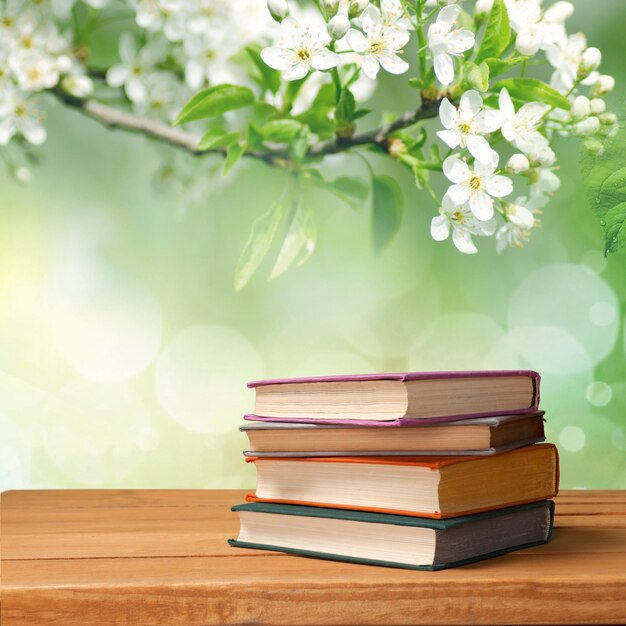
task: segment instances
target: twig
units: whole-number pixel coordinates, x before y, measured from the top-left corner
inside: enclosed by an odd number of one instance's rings
[[[119,129],[156,139],[197,156],[211,154],[225,155],[226,150],[222,148],[198,150],[199,136],[173,127],[153,119],[147,118],[92,100],[81,99],[56,88],[53,93],[65,104],[80,111],[87,116],[112,129]],[[390,123],[370,131],[357,134],[350,138],[336,138],[318,142],[312,145],[307,153],[311,156],[320,156],[342,152],[354,147],[369,144],[374,144],[386,149],[389,135],[395,131],[412,125],[421,120],[437,116],[438,103],[425,102],[420,108],[406,113]],[[259,159],[271,164],[289,159],[287,150],[268,150],[267,152],[253,151],[246,152],[245,156]]]

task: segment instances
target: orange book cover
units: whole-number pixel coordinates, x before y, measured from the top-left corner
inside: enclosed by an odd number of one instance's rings
[[[285,461],[311,463],[350,463],[374,465],[398,465],[428,467],[433,470],[437,470],[445,466],[511,455],[524,453],[528,448],[518,448],[492,457],[476,456],[451,456],[447,457],[435,456],[379,457],[293,457],[289,458],[267,457],[246,457],[246,462],[266,461],[275,462],[281,462]],[[352,506],[341,504],[334,504],[295,500],[284,500],[260,498],[251,493],[246,496],[246,502],[271,502],[340,509],[362,510],[380,513],[425,517],[441,520],[444,516],[440,513],[431,513],[370,507]],[[558,492],[560,476],[559,469],[558,450],[554,444],[545,443],[535,444],[531,447],[551,448],[555,457],[555,476],[553,492],[542,497],[508,502],[500,507],[485,507],[462,511],[445,517],[455,517],[487,511],[496,508],[524,504],[542,499],[554,498]]]

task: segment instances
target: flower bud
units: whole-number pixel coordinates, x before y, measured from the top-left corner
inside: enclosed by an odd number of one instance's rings
[[[591,153],[597,155],[602,154],[604,150],[603,142],[595,138],[590,138],[586,140],[585,139],[584,144],[585,148]]]
[[[506,170],[513,174],[518,174],[526,171],[530,168],[530,164],[529,160],[525,155],[520,153],[516,153],[510,157],[506,165]]]
[[[62,74],[67,73],[71,69],[72,65],[72,61],[70,57],[66,55],[60,55],[55,59],[55,63],[57,71]]]
[[[360,16],[368,5],[370,0],[350,0],[348,15],[349,18],[354,18]]]
[[[599,115],[599,120],[600,124],[608,126],[616,124],[618,120],[617,116],[614,113],[608,112]]]
[[[474,10],[474,14],[477,16],[486,16],[492,9],[494,0],[477,0]]]
[[[577,74],[579,78],[585,78],[593,71],[597,69],[601,62],[602,56],[600,50],[595,47],[589,47],[584,51],[580,62],[578,68]]]
[[[564,0],[562,0],[546,9],[544,16],[544,21],[551,23],[562,23],[572,15],[574,11],[574,7],[572,3]]]
[[[327,27],[328,33],[332,39],[339,39],[343,37],[350,28],[350,21],[347,16],[341,14],[337,14],[328,21]]]
[[[596,114],[604,113],[606,109],[606,105],[605,101],[599,98],[593,98],[590,102],[590,107],[591,113]]]
[[[23,184],[26,184],[30,182],[32,178],[32,172],[28,167],[24,166],[17,166],[12,168],[11,172],[16,181]]]
[[[93,81],[87,76],[79,74],[74,75],[69,75],[64,77],[61,83],[63,90],[70,94],[79,98],[87,98],[93,91]]]
[[[337,13],[339,6],[339,0],[324,0],[324,7],[326,11],[326,12],[329,16],[333,16]]]
[[[592,116],[582,120],[575,124],[574,129],[574,134],[581,136],[589,136],[595,134],[599,130],[600,126],[600,122],[598,118]]]
[[[594,95],[602,96],[607,94],[613,90],[615,85],[615,80],[612,76],[608,75],[601,75],[598,79],[593,88],[592,91]]]
[[[590,100],[585,96],[577,96],[574,101],[571,109],[572,117],[577,118],[584,118],[589,116],[591,112]]]
[[[553,150],[548,146],[543,146],[530,152],[528,156],[531,162],[546,167],[551,167],[556,160],[556,156]]]
[[[535,25],[532,25],[525,28],[517,35],[516,42],[516,50],[521,54],[525,56],[534,56],[539,50],[543,39],[542,32],[539,27]]]
[[[289,14],[289,9],[286,0],[267,0],[267,6],[270,13],[272,17],[275,21],[279,23],[283,21]]]

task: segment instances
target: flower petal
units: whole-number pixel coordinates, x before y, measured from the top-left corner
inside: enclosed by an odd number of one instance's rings
[[[458,30],[452,32],[448,37],[448,51],[453,54],[459,55],[473,47],[475,42],[475,35],[471,31],[465,30]]]
[[[493,200],[487,193],[480,191],[471,196],[469,199],[469,203],[470,209],[476,218],[481,221],[486,221],[491,219],[494,215]]]
[[[466,181],[470,175],[470,171],[467,164],[456,156],[451,156],[444,160],[442,167],[444,174],[449,180],[456,183],[460,183]]]
[[[463,229],[455,228],[453,230],[452,239],[455,246],[459,251],[465,254],[474,254],[478,252],[477,248],[473,242],[470,233]]]
[[[404,47],[408,42],[410,38],[410,34],[407,29],[396,26],[392,26],[385,30],[385,39],[392,50],[396,51]]]
[[[467,147],[472,156],[481,163],[487,165],[491,163],[492,159],[492,150],[488,142],[484,137],[476,135],[467,135]]]
[[[339,55],[326,48],[321,48],[312,55],[311,62],[311,67],[318,70],[326,70],[337,66],[339,62]]]
[[[445,129],[451,129],[456,122],[458,118],[457,110],[447,98],[443,98],[441,102],[439,110],[439,114],[440,120]]]
[[[287,16],[281,23],[280,37],[279,46],[281,47],[295,49],[302,41],[303,37],[302,28],[298,21],[291,16]]]
[[[437,241],[441,241],[447,239],[449,235],[450,227],[450,222],[448,218],[444,215],[440,215],[433,218],[431,222],[431,227],[430,232],[433,239]]]
[[[444,85],[448,85],[454,81],[454,67],[452,57],[445,53],[444,53],[434,55],[434,69],[437,79]]]
[[[282,48],[275,46],[271,46],[263,49],[260,54],[263,61],[271,68],[282,71],[286,70],[289,66],[289,59],[290,55]]]
[[[494,132],[500,128],[502,123],[502,116],[500,112],[494,109],[485,109],[476,116],[475,122],[477,130],[482,133],[489,133]]]
[[[455,5],[448,5],[443,8],[439,13],[436,20],[438,22],[446,22],[451,24],[455,22],[458,18],[460,14],[461,10],[459,6]]]
[[[375,79],[379,71],[379,64],[376,58],[372,55],[367,55],[363,57],[361,69],[366,76],[372,79]]]
[[[346,37],[347,42],[351,49],[359,53],[364,53],[368,49],[368,45],[366,37],[359,31],[354,29],[350,29],[347,34]]]
[[[457,131],[449,130],[442,130],[437,132],[437,136],[447,145],[451,148],[455,148],[459,146],[461,142],[461,135]]]
[[[405,72],[409,69],[409,64],[394,53],[388,52],[390,53],[379,54],[378,59],[381,66],[388,72],[392,74],[401,74]]]
[[[284,71],[283,76],[284,79],[289,81],[294,80],[298,80],[305,77],[308,73],[309,69],[308,65],[304,62],[294,62]]]
[[[130,69],[124,65],[118,64],[110,67],[107,71],[106,76],[106,80],[109,85],[113,87],[119,87],[124,84],[124,83],[130,74]]]
[[[499,107],[504,119],[511,119],[515,114],[515,109],[508,90],[505,88],[500,91],[499,98]]]
[[[7,118],[0,121],[0,145],[5,146],[7,145],[15,133],[16,129],[15,125],[12,119]]]
[[[450,200],[456,207],[464,205],[468,201],[469,197],[469,191],[466,185],[456,184],[449,187],[446,193]]]
[[[476,117],[480,110],[483,104],[482,98],[476,90],[469,90],[462,95],[459,106],[459,115],[460,119],[469,121]]]
[[[22,134],[28,142],[34,145],[39,145],[45,142],[47,135],[45,128],[37,121],[31,118],[24,118],[21,123],[21,127],[20,129]]]
[[[488,193],[492,196],[499,198],[509,195],[513,190],[513,184],[510,178],[500,175],[494,175],[487,178],[485,182],[485,187]]]

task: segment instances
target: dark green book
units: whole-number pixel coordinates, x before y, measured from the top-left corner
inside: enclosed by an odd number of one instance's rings
[[[465,564],[548,542],[551,534],[554,514],[554,502],[542,501],[445,520],[337,509],[255,502],[235,506],[231,509],[239,513],[241,526],[238,540],[229,539],[230,546],[278,551],[312,557],[383,566],[422,570],[438,570]]]

